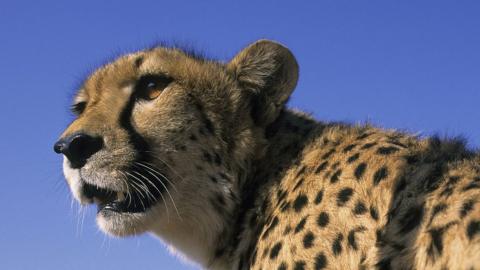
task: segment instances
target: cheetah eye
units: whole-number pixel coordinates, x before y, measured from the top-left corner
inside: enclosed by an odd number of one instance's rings
[[[135,88],[135,94],[137,99],[142,100],[146,100],[148,101],[156,99],[167,86],[172,82],[172,78],[162,75],[145,75],[139,79]]]
[[[79,115],[82,114],[86,107],[87,103],[88,102],[83,101],[81,102],[79,102],[72,105],[71,110],[75,115]]]

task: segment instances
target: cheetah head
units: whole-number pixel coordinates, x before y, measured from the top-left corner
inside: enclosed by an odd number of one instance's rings
[[[198,261],[203,259],[193,250],[196,242],[209,244],[228,225],[239,202],[239,193],[242,187],[242,178],[253,160],[261,155],[265,128],[275,120],[294,88],[298,78],[298,68],[295,59],[288,49],[274,42],[262,40],[247,47],[227,63],[212,61],[193,56],[178,49],[160,47],[125,55],[95,71],[82,85],[75,96],[73,110],[77,116],[64,132],[54,146],[55,151],[64,155],[63,171],[74,198],[82,204],[96,204],[98,211],[95,219],[102,231],[115,236],[125,236],[151,231]]]

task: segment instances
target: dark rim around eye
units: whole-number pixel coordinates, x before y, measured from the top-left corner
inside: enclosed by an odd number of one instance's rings
[[[71,110],[74,114],[79,115],[85,110],[87,102],[83,101],[85,102],[79,102],[75,104],[72,105]]]
[[[156,90],[163,91],[173,80],[172,78],[164,75],[150,74],[143,76],[139,79],[135,88],[135,94],[137,99],[150,100],[154,100],[150,98],[148,98],[148,91],[152,90]]]

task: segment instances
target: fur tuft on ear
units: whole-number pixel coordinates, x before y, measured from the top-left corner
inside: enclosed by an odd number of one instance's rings
[[[241,51],[227,64],[227,70],[232,74],[243,90],[248,91],[251,95],[251,110],[253,119],[257,125],[265,126],[275,121],[294,89],[298,79],[298,65],[296,60],[290,50],[278,43],[267,40],[259,40]]]

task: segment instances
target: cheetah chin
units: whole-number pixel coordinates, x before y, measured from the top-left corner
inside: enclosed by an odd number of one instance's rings
[[[97,69],[80,85],[71,107],[76,116],[54,145],[54,150],[64,156],[63,169],[66,180],[75,199],[82,204],[96,204],[98,211],[95,219],[101,230],[110,235],[123,236],[151,233],[186,258],[208,269],[463,269],[480,269],[480,153],[466,148],[461,139],[424,138],[401,132],[362,125],[320,122],[301,112],[288,109],[286,104],[298,81],[298,64],[290,50],[276,42],[260,40],[243,49],[228,62],[219,62],[177,48],[155,47],[125,55]]]

